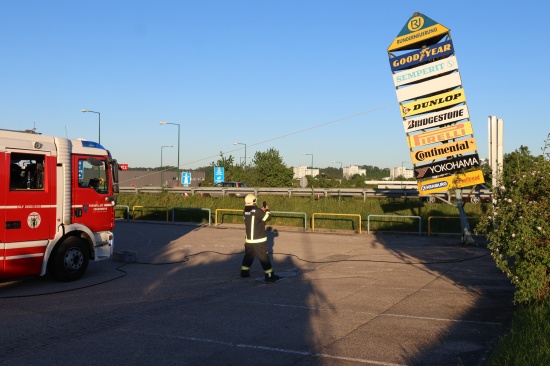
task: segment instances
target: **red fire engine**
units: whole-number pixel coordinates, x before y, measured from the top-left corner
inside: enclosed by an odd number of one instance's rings
[[[110,152],[97,143],[83,140],[73,140],[42,135],[31,131],[23,132],[0,129],[0,280],[26,276],[51,274],[60,281],[71,281],[79,279],[85,272],[90,260],[98,261],[112,257],[115,200],[114,193],[118,193],[118,164],[111,156]]]

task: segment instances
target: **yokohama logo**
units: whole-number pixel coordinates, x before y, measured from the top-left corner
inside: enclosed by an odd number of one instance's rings
[[[419,167],[415,167],[414,171],[415,175],[415,178],[420,179],[431,177],[439,175],[447,175],[465,169],[474,167],[478,167],[480,163],[478,154],[474,154],[472,155],[464,156],[443,161]]]

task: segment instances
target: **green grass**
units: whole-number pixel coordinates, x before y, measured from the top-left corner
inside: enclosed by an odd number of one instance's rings
[[[312,217],[315,212],[314,229],[331,230],[342,230],[359,231],[359,218],[355,215],[360,215],[362,231],[367,231],[368,215],[385,215],[385,217],[370,217],[370,229],[374,231],[396,231],[417,233],[419,220],[415,218],[409,218],[405,216],[420,216],[423,234],[428,231],[428,217],[434,216],[430,221],[430,230],[433,236],[439,233],[460,233],[461,229],[458,210],[454,207],[444,203],[428,204],[416,198],[403,199],[389,198],[367,198],[365,202],[360,198],[317,198],[313,196],[307,197],[259,196],[258,202],[266,201],[272,211],[291,212],[296,214],[274,214],[270,225],[304,228],[304,212],[307,218],[305,225],[309,230],[312,226]],[[210,209],[212,216],[211,221],[214,223],[217,209],[230,210],[243,210],[243,198],[231,197],[212,198],[196,195],[187,197],[180,195],[164,193],[160,194],[118,194],[116,215],[120,218],[126,213],[122,205],[129,206],[130,215],[136,219],[165,221],[168,213],[168,221],[208,223],[208,211],[181,209],[174,210],[174,218],[171,211],[175,207]],[[472,229],[480,217],[485,214],[488,207],[484,204],[473,205],[469,203],[464,206]],[[223,211],[218,213],[218,223],[242,223],[242,215],[238,212]],[[133,210],[136,205],[144,207]],[[340,216],[342,213],[355,216]]]
[[[502,338],[490,357],[487,364],[489,366],[518,365],[550,365],[550,299],[547,299],[540,303],[520,307],[516,311],[513,318],[511,330]]]

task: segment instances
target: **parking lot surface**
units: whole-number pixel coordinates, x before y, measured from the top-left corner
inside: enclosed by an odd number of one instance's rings
[[[264,284],[260,265],[256,260],[252,267],[252,278],[239,277],[243,249],[244,227],[205,227],[127,222],[116,223],[115,249],[121,261],[109,260],[90,264],[85,277],[76,282],[60,283],[46,277],[0,283],[0,365],[361,365],[482,365],[501,334],[506,330],[513,313],[513,288],[507,279],[496,267],[486,247],[462,247],[459,239],[393,235],[322,233],[270,230],[268,245],[273,253],[274,270],[284,279],[274,284]]]

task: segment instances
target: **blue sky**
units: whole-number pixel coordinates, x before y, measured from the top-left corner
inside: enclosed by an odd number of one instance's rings
[[[101,113],[101,142],[122,163],[146,167],[160,166],[162,145],[174,145],[163,150],[163,165],[177,164],[177,125],[159,125],[160,121],[181,124],[180,168],[193,169],[218,160],[220,152],[233,155],[238,163],[244,155],[243,146],[232,142],[246,143],[249,162],[256,151],[277,148],[287,166],[311,165],[311,155],[315,167],[359,165],[397,167],[410,160],[386,50],[413,13],[418,11],[450,29],[480,156],[487,157],[487,116],[495,115],[504,120],[504,152],[510,152],[523,145],[538,154],[550,129],[547,110],[548,90],[547,62],[550,58],[547,21],[550,5],[543,1],[525,1],[502,5],[501,1],[438,2],[423,0],[412,2],[294,0],[109,1],[7,0],[0,1],[0,129],[36,129],[43,134],[98,140],[98,114],[80,112],[84,108]]]

